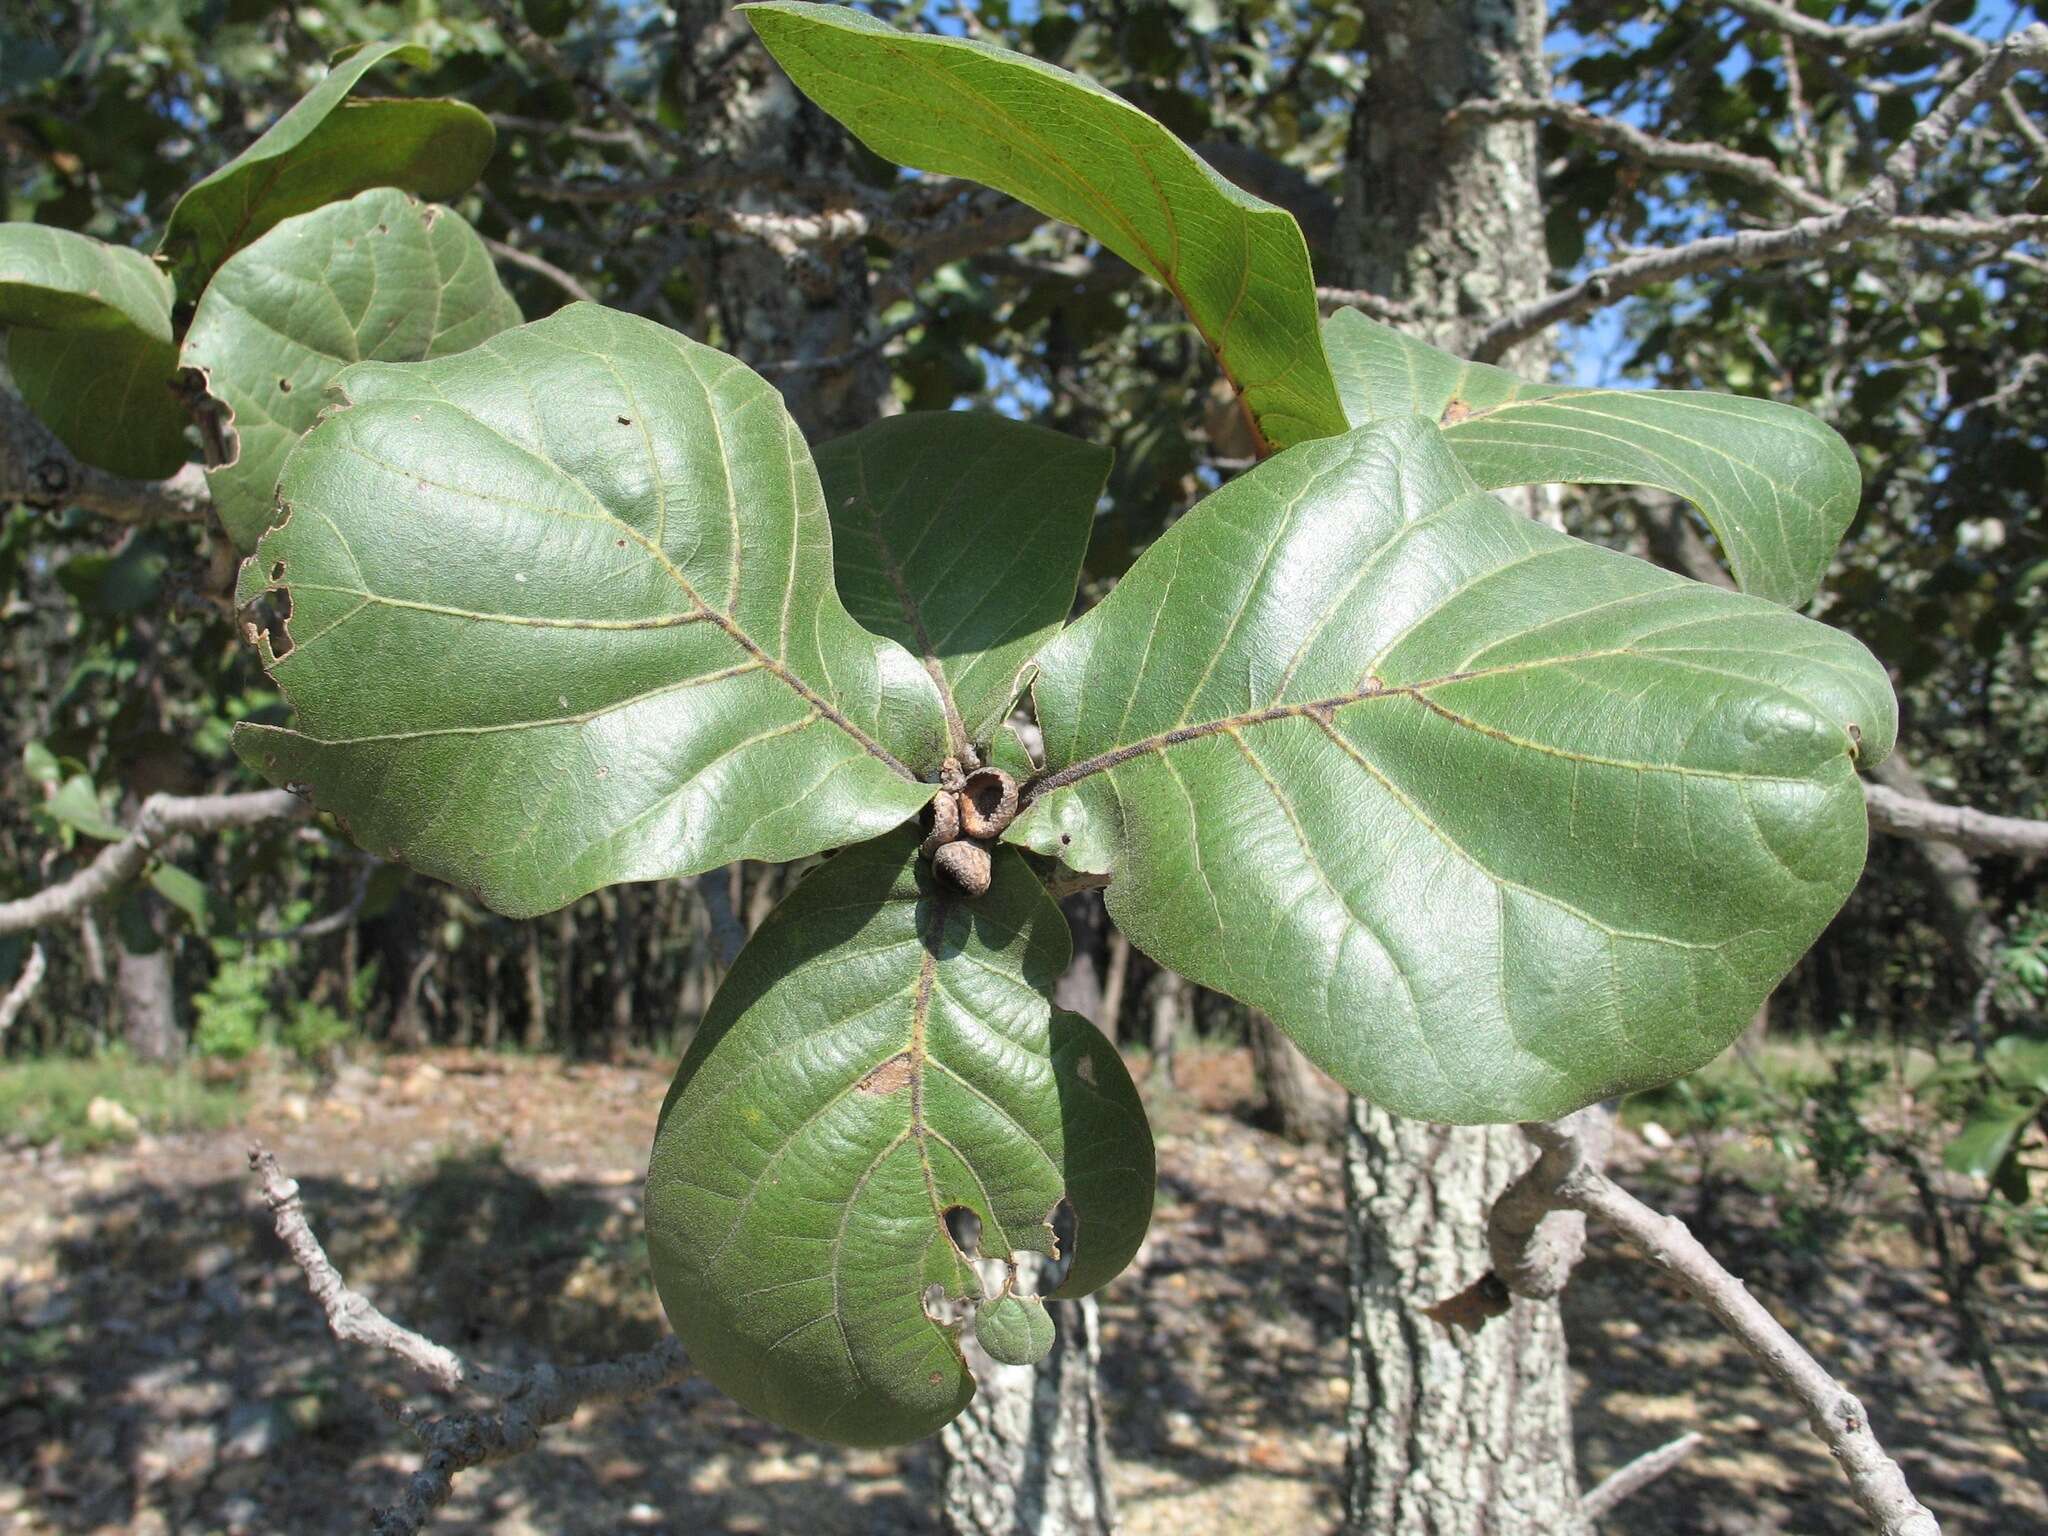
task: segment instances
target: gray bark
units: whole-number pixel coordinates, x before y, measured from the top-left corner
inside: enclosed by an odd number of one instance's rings
[[[1364,1536],[1581,1536],[1586,1531],[1575,1474],[1563,1329],[1556,1303],[1521,1301],[1476,1334],[1457,1336],[1423,1311],[1466,1289],[1490,1269],[1485,1220],[1493,1198],[1531,1157],[1513,1128],[1446,1128],[1405,1121],[1354,1100],[1346,1134],[1346,1184],[1353,1304],[1346,1531]],[[1468,346],[1491,318],[1541,293],[1547,272],[1533,129],[1507,122],[1460,130],[1445,124],[1446,112],[1464,99],[1544,95],[1542,0],[1369,0],[1364,13],[1372,72],[1353,120],[1340,223],[1341,281],[1413,305],[1412,329],[1453,351]],[[1525,355],[1518,366],[1540,369],[1546,358]]]
[[[127,936],[122,936],[116,958],[115,987],[123,1040],[137,1061],[167,1063],[179,1059],[185,1051],[185,1037],[177,1013],[172,951],[161,935],[162,921],[156,898],[145,895],[139,898],[149,926],[158,936],[149,947],[130,949]]]
[[[946,1463],[941,1516],[948,1536],[1111,1536],[1115,1523],[1098,1383],[1102,1331],[1095,1299],[1048,1302],[1057,1334],[1050,1354],[1036,1366],[999,1365],[988,1359],[973,1339],[971,1327],[963,1330],[963,1348],[978,1383],[977,1396],[940,1437]]]

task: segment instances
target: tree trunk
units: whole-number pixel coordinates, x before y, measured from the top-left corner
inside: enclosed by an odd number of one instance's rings
[[[523,1048],[529,1052],[538,1052],[545,1046],[548,1012],[540,932],[537,922],[529,921],[523,924],[525,940],[522,961],[527,1010],[522,1040]]]
[[[1346,1116],[1346,1097],[1342,1088],[1312,1063],[1302,1051],[1262,1012],[1253,1010],[1250,1021],[1250,1038],[1255,1070],[1265,1096],[1264,1122],[1288,1140],[1303,1143],[1335,1143],[1343,1136]]]
[[[1354,1100],[1346,1133],[1346,1181],[1353,1303],[1347,1531],[1362,1536],[1578,1536],[1586,1531],[1575,1474],[1563,1329],[1556,1304],[1522,1301],[1475,1335],[1457,1338],[1422,1310],[1459,1293],[1489,1270],[1484,1223],[1493,1198],[1532,1155],[1513,1128],[1445,1128],[1404,1121]],[[1366,0],[1364,37],[1373,68],[1352,123],[1340,229],[1341,280],[1413,305],[1412,331],[1456,351],[1496,314],[1541,292],[1547,270],[1533,128],[1523,123],[1454,131],[1444,114],[1463,99],[1544,95],[1542,0]]]
[[[1171,971],[1161,970],[1154,975],[1147,994],[1150,1007],[1149,1042],[1152,1057],[1149,1076],[1152,1087],[1169,1089],[1174,1086],[1174,1053],[1180,1036],[1189,1021],[1192,1010],[1192,988],[1186,979]]]
[[[1036,1366],[997,1365],[981,1351],[969,1326],[962,1331],[962,1347],[979,1388],[966,1410],[940,1434],[945,1463],[941,1517],[948,1536],[1110,1536],[1116,1526],[1098,1384],[1101,1332],[1096,1300],[1047,1302],[1057,1332],[1051,1352]]]
[[[171,948],[161,935],[162,921],[157,898],[147,893],[138,893],[135,924],[146,926],[148,933],[129,933],[130,924],[115,924],[118,943],[115,971],[115,986],[123,1040],[135,1060],[156,1063],[174,1062],[184,1054],[185,1038],[177,1016],[174,969]]]

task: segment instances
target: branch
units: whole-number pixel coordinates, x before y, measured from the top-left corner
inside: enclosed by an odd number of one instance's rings
[[[1951,806],[1911,796],[1879,784],[1865,783],[1866,801],[1871,827],[1902,838],[1949,843],[1974,854],[2048,855],[2048,821],[1992,814],[1961,806]]]
[[[577,278],[543,257],[493,238],[484,237],[483,243],[494,257],[542,276],[575,301],[596,303],[595,297]]]
[[[1862,1404],[1797,1343],[1762,1304],[1702,1246],[1681,1221],[1658,1213],[1614,1184],[1591,1160],[1582,1113],[1557,1123],[1523,1125],[1524,1134],[1540,1149],[1538,1164],[1553,1209],[1600,1217],[1643,1250],[1646,1257],[1680,1284],[1757,1357],[1772,1377],[1805,1406],[1813,1432],[1826,1444],[1846,1475],[1853,1496],[1881,1536],[1940,1536],[1936,1518],[1913,1496],[1902,1472],[1875,1439]],[[1534,1187],[1527,1174],[1518,1184],[1526,1204]]]
[[[1608,1516],[1620,1503],[1672,1470],[1706,1440],[1700,1432],[1692,1431],[1641,1455],[1617,1470],[1581,1497],[1580,1514],[1589,1525]]]
[[[157,793],[144,801],[133,830],[123,839],[107,845],[86,867],[59,883],[17,900],[0,903],[0,935],[30,930],[74,915],[103,900],[135,879],[158,849],[176,834],[214,832],[230,827],[249,826],[310,814],[310,804],[284,789],[242,793],[185,797]]]
[[[1315,290],[1319,306],[1326,311],[1346,307],[1355,308],[1373,318],[1394,324],[1412,316],[1414,306],[1365,289],[1319,286]]]
[[[1929,34],[1939,4],[1930,4],[1906,16],[1890,22],[1862,25],[1839,25],[1813,18],[1775,0],[1724,0],[1730,8],[1773,26],[1802,42],[1843,53],[1867,52]]]
[[[584,1404],[624,1401],[645,1396],[684,1380],[690,1368],[680,1345],[673,1337],[649,1350],[614,1360],[565,1368],[542,1363],[515,1373],[481,1368],[442,1345],[393,1321],[346,1283],[309,1226],[298,1182],[284,1175],[273,1152],[252,1145],[248,1160],[271,1210],[276,1233],[304,1274],[336,1338],[381,1349],[416,1368],[444,1393],[470,1389],[498,1399],[498,1409],[433,1417],[401,1409],[397,1421],[419,1441],[428,1454],[397,1503],[376,1512],[372,1527],[377,1536],[415,1536],[451,1494],[454,1475],[469,1468],[510,1458],[536,1447],[541,1429],[570,1417]]]
[[[213,505],[201,466],[190,463],[165,480],[133,480],[81,462],[12,389],[0,388],[0,506],[20,502],[43,510],[75,506],[122,523],[137,524],[171,521],[206,521]]]
[[[30,947],[23,969],[0,1003],[0,1043],[4,1043],[5,1037],[34,994],[43,979],[46,968],[46,957],[40,943],[33,943]]]
[[[1508,313],[1482,333],[1473,351],[1474,360],[1494,361],[1515,345],[1560,322],[1582,317],[1644,288],[1705,271],[1766,265],[1816,254],[1878,234],[1895,232],[1968,243],[2011,241],[2039,233],[2048,223],[2031,214],[1996,220],[1924,219],[1899,213],[1904,190],[1949,143],[1976,109],[2000,94],[2019,70],[2048,64],[2048,24],[2036,23],[1988,50],[1981,63],[1934,108],[1894,150],[1854,203],[1771,230],[1747,230],[1640,255],[1603,267],[1552,295]],[[1768,5],[1770,0],[1741,0],[1742,4]]]
[[[1447,115],[1449,123],[1553,120],[1598,143],[1614,148],[1645,164],[1728,176],[1765,187],[1809,213],[1824,214],[1839,211],[1837,204],[1785,173],[1777,163],[1711,143],[1668,140],[1648,134],[1622,121],[1597,114],[1575,104],[1554,99],[1517,97],[1466,102]]]

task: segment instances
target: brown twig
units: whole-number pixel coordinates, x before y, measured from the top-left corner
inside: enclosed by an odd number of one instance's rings
[[[1588,1523],[1595,1523],[1612,1513],[1615,1507],[1676,1467],[1706,1440],[1700,1432],[1691,1431],[1634,1459],[1615,1471],[1581,1497],[1580,1513]]]
[[[486,236],[482,242],[494,257],[534,273],[546,279],[576,302],[598,302],[590,290],[578,279],[560,267],[539,255]]]
[[[372,1528],[377,1536],[415,1536],[452,1494],[453,1478],[463,1470],[523,1454],[538,1445],[540,1431],[573,1415],[583,1405],[636,1399],[680,1382],[691,1372],[680,1343],[672,1337],[651,1349],[618,1359],[565,1368],[542,1363],[514,1373],[480,1367],[445,1346],[395,1322],[347,1284],[310,1228],[299,1183],[283,1173],[274,1152],[252,1145],[248,1159],[272,1213],[275,1232],[303,1273],[336,1338],[388,1352],[417,1370],[442,1392],[476,1391],[498,1401],[495,1409],[434,1416],[401,1409],[396,1418],[427,1453],[397,1502],[374,1513]]]
[[[1651,1262],[1675,1279],[1758,1359],[1779,1385],[1803,1405],[1814,1433],[1826,1444],[1847,1477],[1852,1495],[1882,1536],[1940,1536],[1936,1518],[1913,1495],[1902,1472],[1873,1435],[1863,1405],[1819,1364],[1678,1219],[1660,1214],[1613,1183],[1596,1165],[1583,1113],[1555,1123],[1525,1125],[1522,1130],[1539,1150],[1539,1174],[1517,1182],[1520,1196],[1514,1210],[1532,1238],[1543,1231],[1542,1223],[1525,1220],[1534,1205],[1599,1218],[1636,1244]],[[1500,1277],[1512,1287],[1520,1273],[1549,1274],[1540,1254],[1526,1262],[1510,1252]],[[1496,1264],[1503,1246],[1512,1246],[1511,1235],[1496,1241]]]

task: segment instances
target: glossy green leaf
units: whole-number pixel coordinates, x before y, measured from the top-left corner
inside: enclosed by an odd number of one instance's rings
[[[1043,1303],[1033,1297],[1008,1295],[982,1305],[975,1314],[976,1341],[998,1363],[1017,1365],[1035,1365],[1049,1353],[1055,1338],[1055,1326]]]
[[[675,877],[744,858],[782,862],[884,831],[917,812],[933,789],[916,778],[944,757],[946,728],[935,686],[909,653],[858,628],[833,592],[830,526],[809,456],[776,391],[740,363],[652,322],[579,303],[449,358],[407,365],[365,363],[342,372],[334,388],[349,402],[302,437],[280,479],[284,516],[244,568],[239,600],[289,608],[258,640],[265,664],[296,712],[295,728],[239,727],[242,757],[276,783],[305,783],[367,849],[464,886],[501,913],[542,913],[610,882]]]
[[[1856,766],[1889,750],[1896,712],[1885,674],[1856,641],[1766,602],[1694,583],[1523,519],[1473,484],[1434,425],[1414,416],[1288,451],[1211,496],[1150,549],[1109,597],[1041,653],[1035,696],[1051,769],[1009,836],[1082,869],[1111,873],[1109,913],[1157,961],[1265,1011],[1339,1081],[1398,1113],[1475,1123],[1542,1118],[1688,1072],[1724,1048],[1839,907],[1862,868],[1867,833]]]
[[[1742,590],[1796,608],[1811,600],[1859,503],[1862,476],[1853,453],[1839,435],[1813,414],[1778,402],[1706,392],[1564,388],[1528,383],[1497,367],[1464,361],[1351,310],[1341,310],[1325,322],[1325,344],[1352,426],[1418,413],[1438,421],[1463,467],[1486,489],[1541,483],[1638,484],[1659,488],[1692,502],[1708,520]]]
[[[766,47],[802,90],[877,153],[915,168],[979,180],[1082,230],[1171,289],[1244,398],[1259,432],[1275,447],[1343,431],[1346,422],[1318,334],[1318,311],[1306,244],[1292,215],[1230,184],[1150,116],[1083,78],[1011,51],[976,42],[903,32],[845,7],[782,1],[743,6]]]
[[[175,269],[180,296],[196,300],[219,263],[285,219],[379,186],[400,188],[430,200],[452,199],[474,183],[494,148],[494,131],[487,116],[467,103],[445,99],[348,99],[367,72],[391,61],[424,67],[431,59],[425,47],[387,43],[362,45],[337,55],[329,73],[244,152],[190,188],[173,208],[159,250]]]
[[[325,387],[344,366],[363,360],[407,362],[457,353],[521,321],[517,306],[501,284],[482,243],[461,216],[392,188],[378,188],[282,222],[224,263],[202,296],[184,341],[181,362],[204,373],[211,393],[226,405],[234,435],[232,461],[207,473],[217,511],[237,545],[246,553],[271,521],[277,476],[288,453],[325,404]]]
[[[172,285],[148,256],[66,230],[27,223],[0,223],[0,326],[8,331],[8,367],[24,400],[79,459],[114,473],[146,478],[168,475],[186,460],[186,413],[170,389],[177,364],[171,329]]]
[[[821,447],[816,458],[834,529],[835,568],[840,594],[859,623],[904,645],[921,658],[946,697],[956,756],[966,744],[985,747],[1021,692],[1018,669],[1064,622],[1072,605],[1082,561],[1111,458],[1107,449],[991,414],[932,412],[891,417]]]
[[[1076,1215],[1075,1257],[1060,1294],[1085,1295],[1119,1274],[1143,1239],[1154,1191],[1154,1156],[1141,1105],[1114,1046],[1082,1018],[1053,1010],[1047,996],[1071,954],[1066,919],[1015,852],[997,850],[993,887],[974,902],[939,887],[909,831],[839,853],[807,877],[750,941],[708,1012],[664,1106],[650,1163],[646,1206],[650,1256],[667,1315],[695,1365],[747,1408],[801,1432],[850,1444],[896,1444],[933,1432],[959,1412],[974,1392],[954,1331],[926,1312],[928,1287],[956,1301],[981,1298],[980,1278],[949,1236],[947,1211],[964,1207],[980,1218],[983,1259],[1055,1251],[1051,1217],[1064,1196]]]

